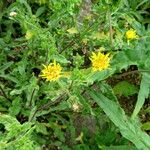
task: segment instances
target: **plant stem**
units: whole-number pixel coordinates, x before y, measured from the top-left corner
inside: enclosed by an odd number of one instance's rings
[[[110,41],[110,45],[112,49],[113,47],[113,33],[112,24],[112,20],[111,16],[110,5],[109,7],[108,14],[109,23],[109,27]]]
[[[29,104],[29,108],[30,107],[32,106],[32,102],[35,91],[35,88],[32,92]]]
[[[132,74],[142,72],[150,72],[150,70],[133,70],[135,71],[126,72],[120,75],[116,75],[111,78],[119,78]]]
[[[37,113],[38,112],[49,108],[49,107],[59,103],[62,99],[65,95],[66,97],[66,93],[62,93],[60,96],[53,101],[50,101],[46,104],[45,104],[42,106],[38,108],[37,109],[33,114],[30,120],[29,119],[30,123],[34,118]]]

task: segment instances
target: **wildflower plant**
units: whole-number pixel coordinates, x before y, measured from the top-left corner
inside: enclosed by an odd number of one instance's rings
[[[22,0],[12,1],[0,0],[0,7],[1,12],[0,23],[0,149],[28,150],[55,149],[69,150],[74,149],[80,150],[81,149],[133,149],[150,150],[149,123],[147,119],[150,109],[148,105],[150,82],[150,44],[149,35],[150,31],[149,26],[149,1],[129,1],[88,0],[84,1],[78,0],[62,1],[50,0]]]

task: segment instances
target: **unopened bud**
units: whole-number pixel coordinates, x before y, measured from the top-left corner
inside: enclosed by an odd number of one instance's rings
[[[10,12],[9,16],[10,14],[10,17],[14,17],[18,14],[15,12]]]

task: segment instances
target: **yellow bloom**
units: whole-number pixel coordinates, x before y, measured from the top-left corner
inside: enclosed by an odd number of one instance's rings
[[[42,69],[42,74],[40,75],[41,77],[46,79],[46,81],[54,81],[58,80],[61,76],[62,67],[61,67],[59,63],[58,65],[54,59],[54,62],[49,64],[48,66],[43,65],[44,67],[43,71]]]
[[[127,31],[125,35],[127,39],[128,40],[137,39],[138,37],[137,33],[136,35],[136,30],[131,29]]]
[[[94,71],[100,71],[108,68],[109,66],[110,61],[111,57],[110,59],[109,54],[104,55],[103,53],[99,52],[97,53],[99,54],[93,53],[92,54],[92,55],[90,59],[92,63],[93,72]]]

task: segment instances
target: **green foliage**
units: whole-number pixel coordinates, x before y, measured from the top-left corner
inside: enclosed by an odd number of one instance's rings
[[[136,120],[133,120],[127,117],[122,109],[117,103],[110,100],[106,97],[103,94],[92,91],[90,91],[90,94],[93,99],[97,102],[107,115],[112,121],[118,127],[120,131],[123,136],[131,141],[135,144],[138,149],[143,149],[148,150],[150,148],[150,144],[149,143],[150,137],[140,129],[140,127],[137,122]]]
[[[144,103],[146,98],[148,98],[150,91],[150,86],[149,82],[150,78],[150,75],[146,73],[143,73],[142,80],[141,81],[140,90],[138,96],[137,103],[136,103],[134,111],[132,115],[133,118],[136,116],[142,107]]]
[[[32,131],[33,133],[34,127],[30,122],[21,125],[16,119],[10,116],[1,114],[0,119],[0,123],[4,125],[6,131],[4,133],[0,142],[0,148],[3,149],[9,149],[7,150],[16,149],[18,150],[23,149],[28,149],[32,150],[36,148],[37,149],[39,148],[38,145],[35,144],[33,140],[32,142],[31,135]]]
[[[149,143],[150,139],[149,135],[140,129],[149,130],[149,123],[146,119],[143,124],[140,123],[143,112],[149,114],[149,107],[146,109],[150,91],[150,39],[150,29],[149,0],[140,1],[126,0],[65,0],[61,1],[51,0],[1,0],[0,3],[0,90],[0,149],[12,150],[43,149],[57,149],[68,150],[72,149],[79,150],[83,149],[87,150],[94,149],[122,149],[150,149]],[[55,60],[62,68],[62,75],[60,79],[54,82],[47,82],[40,76],[44,67]],[[109,53],[111,58],[109,67],[101,71],[93,71],[90,58],[92,53],[101,52],[105,54]],[[120,96],[128,96],[128,102],[133,104],[132,108],[133,112],[131,117],[126,115],[124,110],[120,107],[119,102],[121,102]],[[140,85],[139,89],[126,79],[126,73],[130,75],[130,80],[134,80],[132,74],[139,74],[140,79],[135,79]],[[138,39],[127,40],[126,33],[130,29],[134,29],[137,33]],[[129,96],[134,98],[138,97],[135,106]],[[103,63],[102,61],[97,63]]]
[[[150,130],[150,122],[145,122],[147,123],[142,124],[142,129],[145,130]]]
[[[135,94],[139,92],[138,91],[137,87],[132,84],[128,83],[130,82],[124,81],[120,81],[122,82],[117,83],[113,88],[114,93],[117,95],[122,96],[122,95],[127,97]]]

